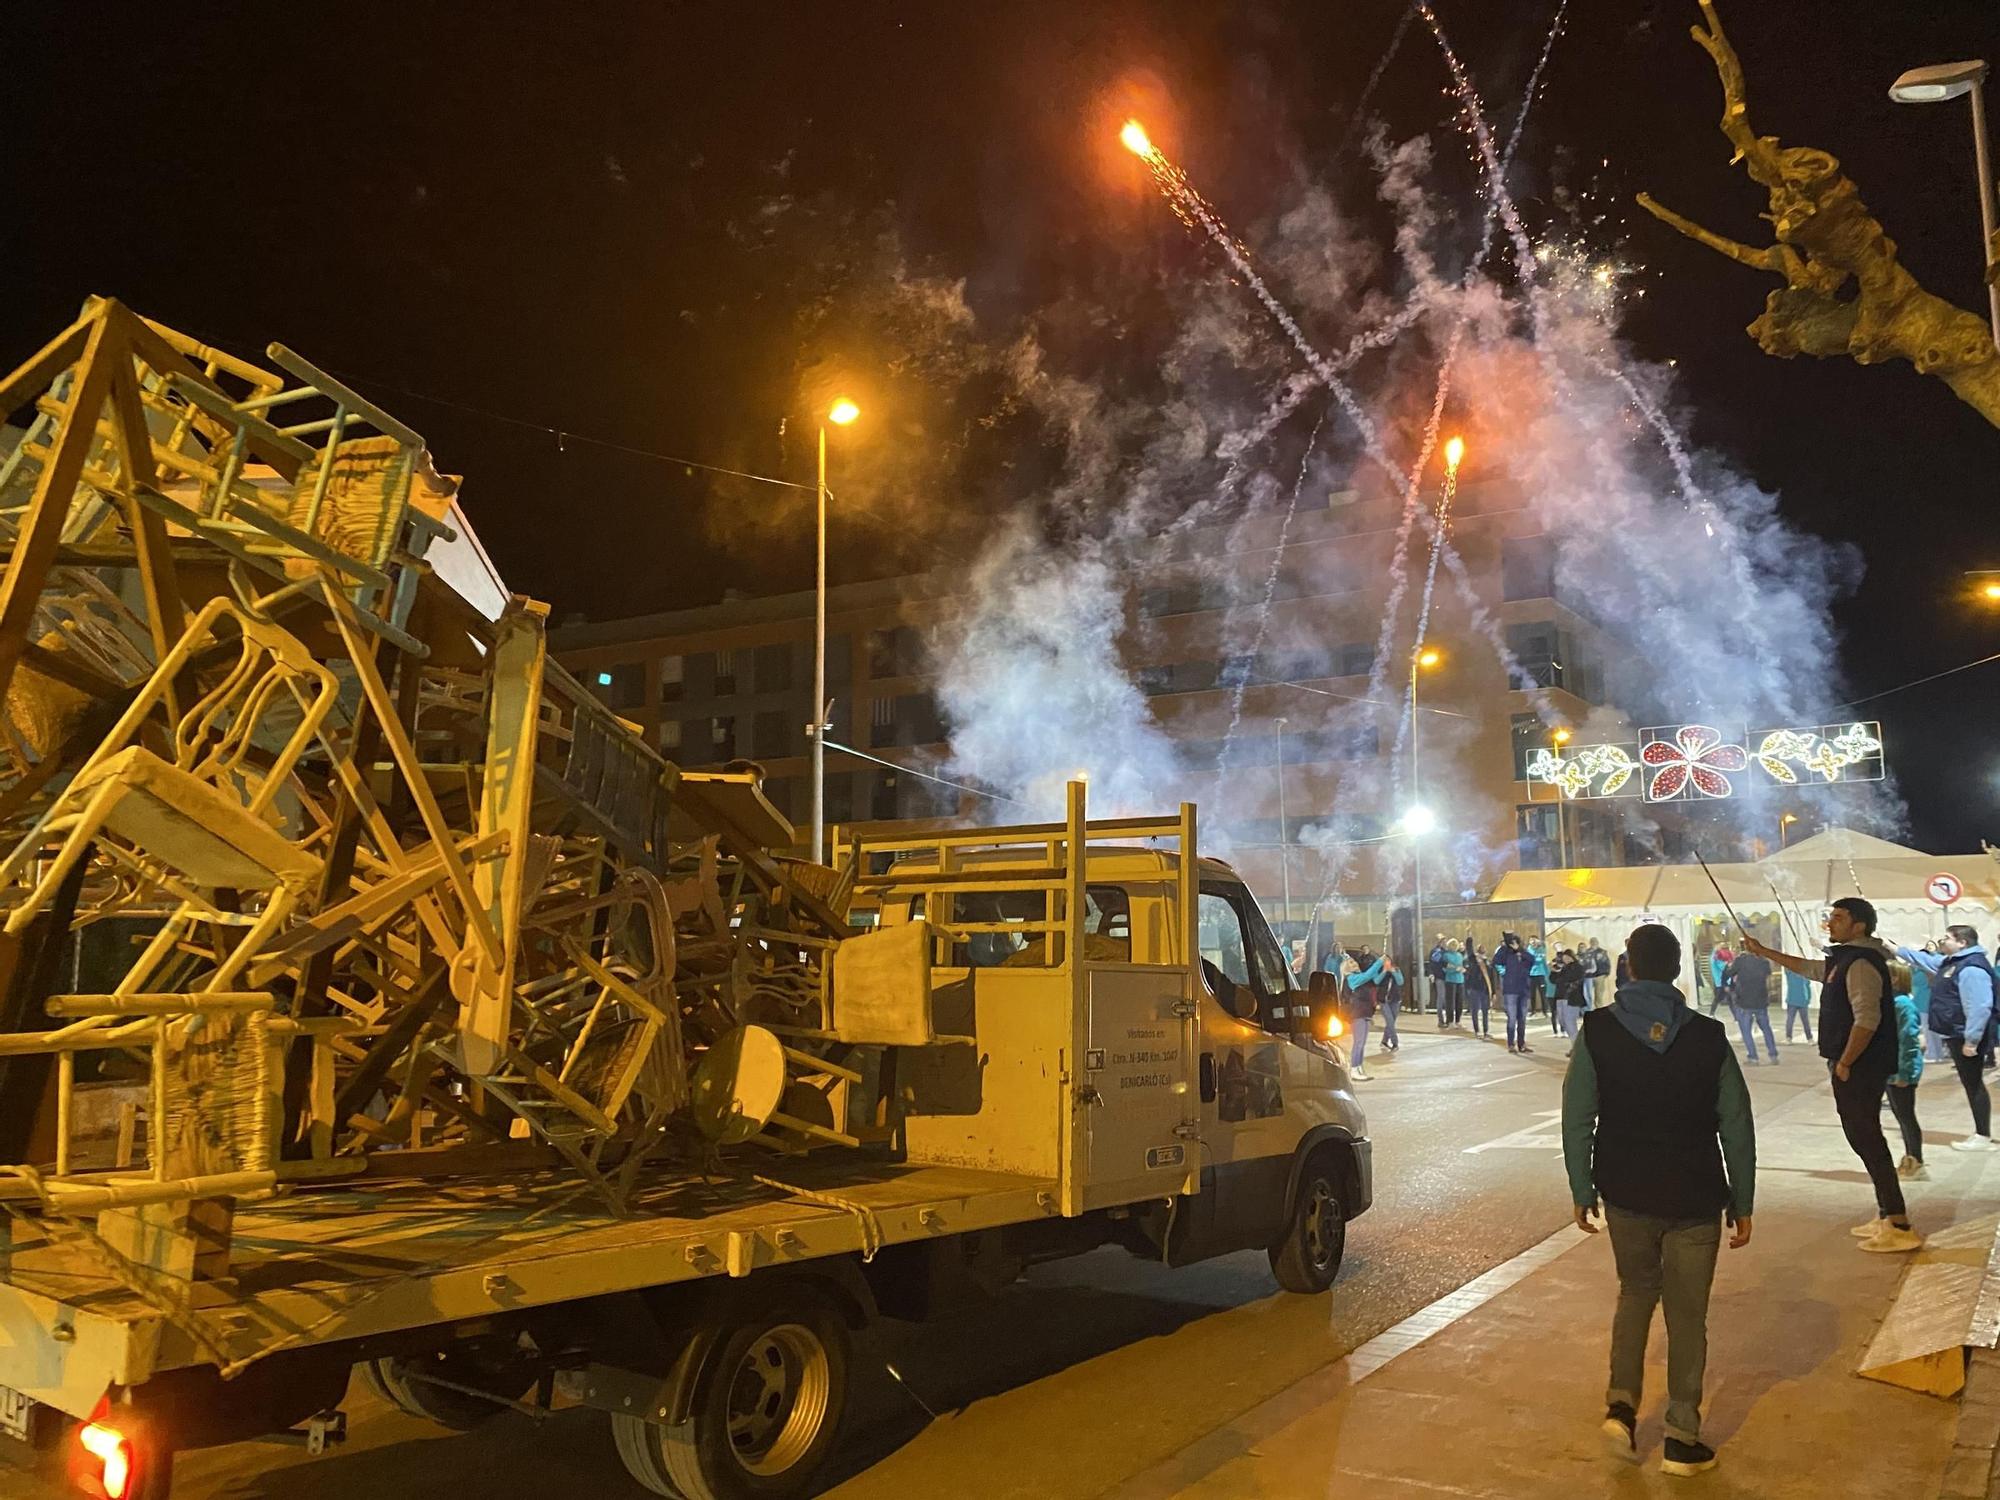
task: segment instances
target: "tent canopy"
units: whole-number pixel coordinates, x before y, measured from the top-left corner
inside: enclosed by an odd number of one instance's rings
[[[1893,858],[1931,859],[1921,851],[1844,827],[1834,826],[1799,841],[1770,856],[1766,862],[1809,862]]]

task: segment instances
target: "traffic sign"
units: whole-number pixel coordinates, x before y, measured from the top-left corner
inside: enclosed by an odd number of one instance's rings
[[[1932,902],[1947,908],[1959,899],[1962,893],[1962,886],[1958,878],[1948,872],[1940,872],[1930,877],[1926,884],[1926,894]]]

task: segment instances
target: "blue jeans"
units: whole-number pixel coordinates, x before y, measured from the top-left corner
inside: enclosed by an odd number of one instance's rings
[[[1761,1026],[1770,1059],[1775,1060],[1777,1046],[1767,1007],[1753,1007],[1731,1006],[1739,1025],[1749,1060],[1755,1062],[1757,1058],[1753,1026]]]
[[[1350,1063],[1351,1071],[1362,1071],[1363,1061],[1372,1018],[1360,1017],[1353,1021],[1353,1040]]]
[[[1508,1044],[1512,1047],[1526,1046],[1527,1023],[1530,995],[1524,992],[1503,994],[1503,1004],[1505,1009]]]
[[[1467,986],[1466,1005],[1472,1031],[1480,1035],[1490,1035],[1490,1021],[1491,999],[1488,991]]]
[[[1574,1006],[1559,1000],[1556,1005],[1557,1018],[1560,1031],[1564,1037],[1573,1039],[1584,1008]]]
[[[1596,989],[1598,981],[1597,976],[1591,975],[1583,978],[1584,1010],[1594,1008],[1596,1004]]]
[[[1786,1005],[1786,1039],[1788,1043],[1792,1040],[1795,1022],[1803,1023],[1806,1042],[1814,1042],[1814,1036],[1809,1008]]]
[[[1400,1045],[1397,1029],[1397,1020],[1401,1002],[1398,998],[1387,1003],[1381,1010],[1384,1026],[1382,1039],[1384,1047],[1389,1050],[1398,1050]]]

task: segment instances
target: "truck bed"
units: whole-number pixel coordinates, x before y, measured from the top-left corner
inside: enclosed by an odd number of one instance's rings
[[[609,1217],[575,1179],[553,1174],[470,1182],[361,1184],[351,1188],[318,1188],[238,1209],[230,1280],[166,1284],[148,1297],[121,1280],[92,1242],[23,1220],[12,1221],[12,1244],[0,1237],[0,1383],[81,1417],[111,1383],[136,1384],[157,1371],[204,1362],[228,1367],[302,1344],[334,1342],[707,1276],[747,1275],[755,1269],[1055,1215],[1054,1181],[947,1167],[866,1163],[830,1154],[820,1158],[778,1158],[735,1167],[729,1176],[675,1175],[639,1192],[630,1218]]]

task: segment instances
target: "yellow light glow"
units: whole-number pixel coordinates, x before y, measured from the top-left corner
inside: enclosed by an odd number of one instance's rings
[[[79,1444],[102,1465],[102,1487],[110,1500],[123,1500],[128,1490],[131,1471],[130,1453],[124,1437],[115,1430],[96,1423],[88,1423],[79,1432]]]
[[[1455,471],[1459,468],[1465,453],[1465,443],[1462,437],[1455,435],[1446,442],[1444,452],[1448,469]]]
[[[1337,1039],[1345,1033],[1346,1028],[1339,1016],[1328,1016],[1324,1032],[1325,1037],[1329,1040]]]
[[[828,420],[837,426],[846,426],[855,421],[860,414],[860,408],[851,400],[842,396],[834,402],[827,413]]]
[[[1572,737],[1572,732],[1567,728],[1557,728],[1553,733],[1552,737],[1555,744],[1559,746],[1567,744]]]
[[[1787,826],[1799,820],[1797,815],[1787,812],[1781,816],[1781,826]]]
[[[1982,592],[1985,598],[1992,600],[2000,600],[2000,582],[1989,582],[1983,586]]]
[[[1128,119],[1121,128],[1119,138],[1122,144],[1135,155],[1149,159],[1156,153],[1143,126],[1135,119]]]
[[[1435,648],[1421,648],[1417,657],[1417,663],[1421,668],[1434,668],[1442,662],[1442,653]]]

